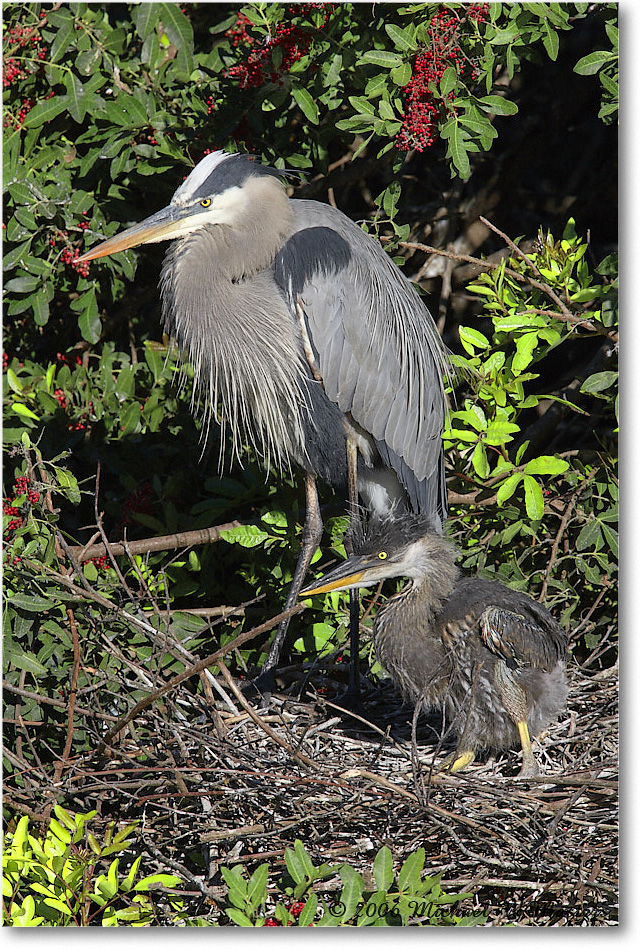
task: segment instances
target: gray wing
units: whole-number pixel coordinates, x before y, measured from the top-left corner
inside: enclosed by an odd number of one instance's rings
[[[446,517],[446,504],[442,441],[445,416],[444,375],[448,374],[446,351],[430,315],[412,285],[374,240],[338,210],[313,201],[292,201],[298,229],[281,250],[275,263],[275,276],[293,309],[301,301],[309,336],[328,397],[373,437],[383,461],[394,470],[406,489],[414,510]]]
[[[482,641],[488,650],[505,660],[508,666],[513,669],[528,667],[550,672],[566,654],[567,639],[564,631],[546,608],[525,594],[507,587],[500,583],[482,578],[472,577],[461,579],[442,609],[441,619],[443,623],[460,622],[466,617],[470,631],[478,630]]]
[[[528,668],[550,672],[565,655],[565,635],[546,610],[545,625],[532,608],[519,613],[494,605],[486,608],[480,618],[480,630],[482,641],[489,650],[504,659],[511,669]],[[532,602],[532,607],[536,606],[544,609]]]

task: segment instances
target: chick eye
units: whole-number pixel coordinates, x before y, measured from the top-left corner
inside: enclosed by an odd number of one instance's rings
[[[383,560],[387,559],[388,555],[386,551],[380,551],[377,555],[379,559]]]
[[[202,207],[206,208],[210,206],[212,202],[212,198],[205,198],[200,201],[200,203]]]

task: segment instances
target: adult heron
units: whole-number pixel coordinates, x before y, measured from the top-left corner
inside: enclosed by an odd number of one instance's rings
[[[521,744],[522,756],[521,776],[535,776],[539,771],[529,736],[541,733],[563,710],[567,695],[565,669],[566,635],[546,608],[532,599],[499,583],[477,577],[462,578],[455,563],[457,549],[420,516],[373,519],[354,545],[354,555],[300,593],[306,597],[328,591],[372,586],[388,578],[407,577],[411,582],[379,610],[372,628],[376,657],[405,696],[427,707],[443,708],[457,741],[457,749],[445,762],[452,772],[468,766],[480,749],[501,750]]]
[[[374,240],[339,210],[312,200],[289,200],[284,187],[284,173],[243,155],[214,151],[204,157],[175,192],[167,207],[83,254],[80,261],[89,261],[147,243],[172,241],[163,262],[160,283],[164,324],[194,366],[195,389],[207,426],[219,406],[236,455],[248,439],[268,467],[298,465],[306,474],[306,511],[301,552],[286,606],[294,604],[323,529],[314,477],[319,476],[355,504],[357,492],[364,507],[381,515],[397,510],[421,512],[439,531],[447,510],[441,438],[445,416],[444,375],[447,371],[445,350],[431,317],[411,283]],[[278,629],[263,669],[276,667],[287,628],[286,622]],[[358,608],[353,601],[352,662],[358,657]],[[356,665],[352,665],[352,687],[356,686]]]

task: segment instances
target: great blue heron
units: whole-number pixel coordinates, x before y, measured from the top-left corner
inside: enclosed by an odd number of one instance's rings
[[[405,696],[427,707],[443,708],[459,743],[446,763],[452,772],[468,766],[480,749],[499,750],[522,744],[522,777],[539,774],[529,736],[541,733],[563,710],[567,694],[565,670],[566,635],[547,609],[529,597],[496,582],[476,577],[461,578],[455,563],[457,549],[420,517],[409,515],[402,518],[372,519],[364,535],[354,544],[355,554],[302,592],[300,596],[375,585],[388,578],[407,577],[411,582],[379,610],[372,628],[376,656]]]
[[[164,323],[195,368],[195,393],[200,398],[206,426],[220,404],[223,423],[229,424],[235,454],[248,439],[267,465],[298,465],[306,472],[306,512],[301,553],[286,606],[294,604],[323,529],[314,479],[319,476],[355,503],[357,491],[364,506],[379,514],[402,509],[423,513],[439,531],[447,510],[441,438],[445,414],[444,375],[447,371],[445,351],[431,317],[412,285],[376,242],[339,210],[312,200],[289,200],[283,185],[284,173],[251,160],[249,156],[215,151],[203,158],[174,194],[168,207],[83,254],[80,260],[88,261],[148,243],[173,240],[164,260],[160,282]],[[278,660],[288,624],[280,625],[263,669],[272,670]],[[359,642],[352,641],[352,659],[355,663]]]

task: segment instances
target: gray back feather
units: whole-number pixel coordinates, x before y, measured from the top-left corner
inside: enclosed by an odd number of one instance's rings
[[[279,253],[275,267],[276,280],[283,288],[291,308],[301,298],[308,331],[327,394],[365,430],[371,433],[385,464],[394,469],[408,493],[413,509],[430,514],[438,511],[443,519],[446,511],[441,437],[446,413],[443,378],[448,375],[447,354],[430,315],[413,286],[373,239],[340,212],[317,202],[293,201],[296,232]]]

